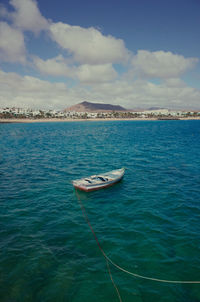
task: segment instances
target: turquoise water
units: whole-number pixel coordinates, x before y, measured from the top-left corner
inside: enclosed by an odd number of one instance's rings
[[[81,199],[85,207],[92,226],[106,254],[116,263],[129,271],[155,278],[177,280],[200,280],[200,157],[200,121],[112,121],[106,122],[41,123],[33,124],[0,124],[0,131],[0,248],[0,302],[40,301],[45,302],[65,301],[76,302],[108,302],[119,301],[108,273],[106,263],[82,214],[77,198]],[[200,284],[181,285],[165,284],[135,278],[120,271],[111,265],[112,276],[120,292],[123,302],[153,302],[157,301],[176,302],[200,302]],[[128,168],[122,181],[118,184],[107,189],[89,193],[75,193],[70,180],[97,173],[101,173],[124,166]]]

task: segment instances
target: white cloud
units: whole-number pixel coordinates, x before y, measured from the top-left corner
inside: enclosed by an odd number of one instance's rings
[[[4,22],[0,22],[0,61],[11,62],[16,62],[25,63],[26,59],[26,51],[24,41],[24,37],[22,33],[16,29]]]
[[[14,73],[7,73],[0,70],[0,107],[5,106],[10,106],[38,108],[44,109],[49,108],[63,109],[73,104],[79,103],[83,100],[87,100],[93,102],[101,102],[113,104],[119,104],[127,108],[146,108],[154,106],[176,109],[192,109],[199,108],[200,91],[194,88],[188,86],[183,82],[172,83],[167,81],[159,85],[154,84],[150,82],[142,80],[138,80],[134,82],[130,82],[123,80],[117,80],[113,82],[102,83],[98,83],[98,85],[92,85],[89,90],[85,87],[80,85],[70,88],[63,83],[53,83],[29,76],[25,76],[23,77]]]
[[[69,103],[69,95],[70,97],[70,101],[73,101],[73,95],[64,83],[51,83],[47,81],[41,80],[37,78],[28,76],[23,77],[18,75],[15,73],[7,73],[0,70],[0,106],[13,106],[22,107],[37,108],[41,109],[46,108],[62,108],[65,104]]]
[[[47,30],[49,26],[49,24],[47,20],[42,16],[38,8],[37,3],[36,1],[32,0],[10,0],[10,4],[13,6],[14,10],[13,12],[10,12],[6,10],[2,5],[1,10],[1,15],[8,19],[12,21],[14,26],[19,29],[23,31],[27,31],[25,30],[31,31],[37,34],[38,33],[42,30]]]
[[[117,77],[117,73],[112,66],[112,64],[95,65],[91,65],[86,64],[79,66],[77,69],[76,75],[81,82],[90,84],[93,83],[102,83],[111,81]]]
[[[127,49],[125,48],[123,40],[115,38],[111,36],[104,36],[101,32],[96,29],[92,27],[87,29],[77,26],[72,26],[60,22],[51,24],[50,29],[52,39],[55,41],[63,48],[73,55],[75,60],[83,64],[103,64],[126,61],[129,54]]]
[[[59,56],[47,60],[43,60],[37,57],[33,57],[33,62],[35,67],[43,74],[54,76],[62,76],[69,77],[73,79],[78,79],[82,83],[90,84],[97,83],[101,83],[114,80],[117,76],[117,73],[111,64],[93,65],[85,64],[77,66],[71,66],[63,56],[59,54]]]
[[[179,78],[168,78],[170,79],[166,79],[165,78],[164,83],[167,87],[176,87],[181,88],[186,87],[186,85],[184,81]]]
[[[99,85],[93,86],[90,92],[93,100],[105,102],[113,104],[119,104],[125,107],[130,109],[135,108],[148,108],[154,106],[162,107],[172,109],[184,109],[199,108],[200,104],[200,90],[188,86],[183,82],[178,82],[177,85],[168,82],[164,82],[160,85],[156,84],[143,80],[137,80],[132,82],[120,79],[114,82],[108,83],[104,83]]]
[[[64,108],[84,100],[122,105],[127,108],[145,108],[155,106],[171,108],[200,108],[200,90],[187,86],[179,77],[193,67],[198,62],[198,58],[186,58],[181,55],[173,54],[172,52],[139,50],[137,54],[131,57],[131,52],[127,50],[122,40],[109,35],[105,36],[98,30],[94,28],[86,28],[60,23],[52,23],[42,16],[35,0],[9,0],[15,11],[9,11],[4,7],[0,7],[0,15],[12,23],[0,22],[0,60],[11,63],[18,62],[24,64],[28,62],[25,57],[31,58],[27,55],[24,40],[28,30],[37,34],[44,29],[54,42],[62,48],[64,55],[58,55],[46,60],[32,54],[32,64],[27,64],[28,68],[34,67],[42,74],[54,76],[62,76],[74,80],[72,88],[63,83],[53,83],[29,76],[21,76],[14,73],[7,73],[0,70],[0,106],[14,106],[46,108]],[[114,67],[113,63],[126,64],[130,58],[132,63],[129,72],[124,71],[122,75],[118,74]],[[162,80],[161,84],[149,83],[148,78],[157,78]],[[37,44],[39,52],[41,46]],[[124,64],[123,70],[127,69]]]
[[[43,74],[45,74],[55,76],[69,76],[73,77],[72,72],[72,68],[68,67],[62,55],[60,55],[56,57],[51,59],[45,60],[43,60],[38,57],[34,57],[33,60],[35,67]]]
[[[198,58],[186,58],[181,55],[177,55],[170,52],[166,52],[162,51],[151,52],[144,50],[139,50],[137,54],[133,57],[132,62],[133,67],[135,71],[141,73],[141,75],[149,77],[164,78],[173,78],[181,76],[185,72],[189,69],[194,67],[194,65],[198,62]]]
[[[6,7],[2,5],[0,7],[0,15],[2,19],[6,19],[12,22],[12,24],[8,24],[7,22],[0,22],[0,60],[6,62],[15,62],[26,63],[26,50],[23,31],[31,31],[37,34],[42,30],[47,30],[49,26],[48,22],[41,14],[37,6],[37,2],[33,0],[10,0],[10,4],[15,9],[12,12],[8,11]]]

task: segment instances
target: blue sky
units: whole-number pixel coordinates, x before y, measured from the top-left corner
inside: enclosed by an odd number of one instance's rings
[[[199,40],[200,26],[200,0],[166,0],[119,0],[99,1],[95,0],[73,1],[59,0],[55,1],[33,0],[1,0],[0,5],[0,107],[9,106],[50,109],[63,109],[71,105],[84,101],[118,104],[130,109],[156,107],[187,110],[200,109],[200,44]]]

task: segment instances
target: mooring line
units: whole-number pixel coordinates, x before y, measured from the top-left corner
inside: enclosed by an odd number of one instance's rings
[[[109,260],[107,259],[105,254],[102,248],[94,231],[91,225],[88,217],[84,206],[77,194],[77,198],[79,202],[83,215],[93,235],[96,241],[98,246],[106,261],[108,272],[112,283],[115,289],[118,296],[120,302],[122,302],[122,300],[118,289],[117,286],[114,281],[112,277],[112,276],[109,264]]]
[[[162,279],[151,277],[145,276],[131,272],[123,268],[111,260],[106,254],[101,246],[95,233],[92,227],[89,219],[86,212],[85,208],[78,195],[77,194],[77,198],[79,202],[80,206],[82,210],[83,215],[94,237],[101,252],[106,260],[107,261],[120,270],[137,278],[145,279],[147,280],[165,283],[180,284],[200,284],[200,281],[192,281],[176,280],[172,280]],[[111,280],[112,282],[112,279]]]
[[[109,263],[107,259],[106,260],[107,267],[109,274],[110,278],[116,291],[120,302],[122,302],[122,301],[118,288],[113,279],[112,276]]]

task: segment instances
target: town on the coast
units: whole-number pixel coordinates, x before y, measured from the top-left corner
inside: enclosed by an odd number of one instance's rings
[[[76,105],[67,108],[63,110],[46,110],[26,108],[12,107],[8,107],[0,108],[0,119],[30,119],[34,120],[45,119],[61,119],[65,120],[88,119],[141,119],[170,119],[193,118],[200,118],[200,111],[174,110],[158,108],[151,108],[147,110],[128,110],[120,106],[116,105],[105,104],[95,103],[83,102]]]

